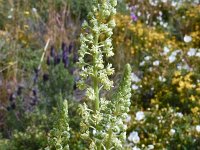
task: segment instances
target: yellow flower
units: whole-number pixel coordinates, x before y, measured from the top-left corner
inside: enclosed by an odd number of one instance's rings
[[[191,108],[192,113],[194,113],[194,114],[198,112],[199,110],[200,109],[196,106],[197,107]]]
[[[195,98],[192,94],[189,99],[194,102],[195,100]]]
[[[29,25],[24,25],[24,29],[29,29]]]
[[[185,84],[183,81],[179,81],[179,86],[182,88],[184,88]]]
[[[181,75],[181,72],[179,71],[175,71],[174,76],[176,77]]]
[[[29,15],[30,14],[29,11],[25,11],[24,13],[25,15]]]
[[[196,88],[196,90],[199,94],[200,92],[200,87]]]

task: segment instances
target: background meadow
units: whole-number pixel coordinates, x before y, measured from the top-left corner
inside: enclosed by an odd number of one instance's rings
[[[114,17],[116,25],[113,31],[112,41],[114,56],[109,59],[105,59],[106,63],[111,62],[114,67],[116,73],[110,77],[117,84],[123,71],[125,64],[129,63],[132,69],[131,76],[131,105],[129,114],[124,123],[127,128],[125,145],[124,149],[140,150],[149,150],[153,149],[158,150],[164,149],[171,150],[200,150],[200,29],[200,5],[198,0],[118,0],[117,12]],[[79,123],[81,118],[77,114],[77,109],[79,104],[87,100],[85,93],[77,88],[77,82],[80,78],[80,70],[77,66],[78,58],[78,51],[80,47],[80,34],[84,32],[81,28],[84,20],[88,20],[87,14],[90,12],[93,4],[91,0],[0,0],[0,149],[5,150],[34,150],[45,149],[48,145],[49,139],[51,136],[51,130],[58,119],[57,112],[63,108],[61,104],[64,99],[68,99],[68,107],[69,125],[71,125],[71,139],[68,144],[75,150],[83,149],[84,141],[81,140],[80,129]],[[106,93],[102,93],[102,95],[111,96]],[[51,149],[60,149],[56,147]]]

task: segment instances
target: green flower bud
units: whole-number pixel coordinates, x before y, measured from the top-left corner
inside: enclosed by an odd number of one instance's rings
[[[109,23],[108,22],[109,27],[113,28],[117,25],[116,24],[114,20],[113,18]]]
[[[110,2],[113,7],[117,6],[117,0],[110,0]]]

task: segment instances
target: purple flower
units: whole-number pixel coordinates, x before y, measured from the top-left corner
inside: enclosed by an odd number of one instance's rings
[[[36,98],[37,94],[37,90],[35,89],[33,89],[32,92],[33,92],[33,96],[35,96]]]
[[[64,63],[64,67],[67,68],[69,65],[69,60],[67,56]]]
[[[45,82],[49,80],[49,75],[45,73],[44,75],[43,73],[43,81]]]
[[[61,47],[61,48],[63,51],[67,50],[67,47],[65,43],[63,41]]]
[[[51,46],[50,55],[52,57],[56,56],[55,55],[55,50],[54,46]]]
[[[33,79],[34,85],[36,83],[39,75],[39,69],[35,68],[34,69],[35,74]]]
[[[15,98],[13,94],[14,93],[10,94],[9,99],[10,102],[12,102]]]
[[[133,11],[132,13],[131,11],[131,17],[132,21],[137,21],[138,19],[138,18]]]
[[[50,65],[50,58],[51,57],[47,56],[47,65]]]
[[[131,11],[135,11],[136,10],[135,6],[131,6],[130,9]]]
[[[65,49],[62,53],[62,60],[64,64],[67,58],[67,51]]]
[[[70,54],[72,50],[72,46],[73,47],[71,43],[70,44],[68,50]]]
[[[76,63],[78,59],[78,57],[77,52],[74,52],[73,57],[73,63]]]
[[[14,110],[16,107],[15,103],[12,103],[11,106],[12,109]]]
[[[61,59],[59,53],[58,55],[54,57],[54,65],[55,65],[59,64]]]
[[[20,96],[22,92],[23,87],[22,86],[18,86],[17,93],[18,96]]]

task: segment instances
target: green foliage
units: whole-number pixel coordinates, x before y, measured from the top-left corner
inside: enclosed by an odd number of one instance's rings
[[[50,131],[49,142],[49,147],[45,149],[47,149],[66,150],[69,150],[69,144],[68,146],[70,136],[69,131],[70,130],[68,122],[69,122],[68,115],[68,105],[66,99],[62,104],[61,102],[61,107],[56,114],[58,117],[59,115],[58,120],[57,119],[54,123],[53,129]],[[62,100],[61,98],[60,103]]]
[[[128,121],[128,125],[129,127],[128,132],[130,137],[130,133],[134,131],[138,133],[139,141],[136,141],[136,137],[131,140],[129,139],[130,143],[131,143],[142,149],[146,149],[149,145],[153,145],[154,149],[161,149],[165,148],[170,150],[175,149],[193,149],[191,150],[199,149],[200,138],[199,137],[200,131],[196,129],[199,124],[199,120],[198,115],[184,114],[183,113],[174,111],[174,109],[170,108],[159,108],[157,104],[157,106],[150,108],[146,111],[136,111],[136,107],[132,107],[132,111],[133,113],[131,116],[132,119]],[[143,113],[144,115],[143,117],[139,118],[139,113]]]

